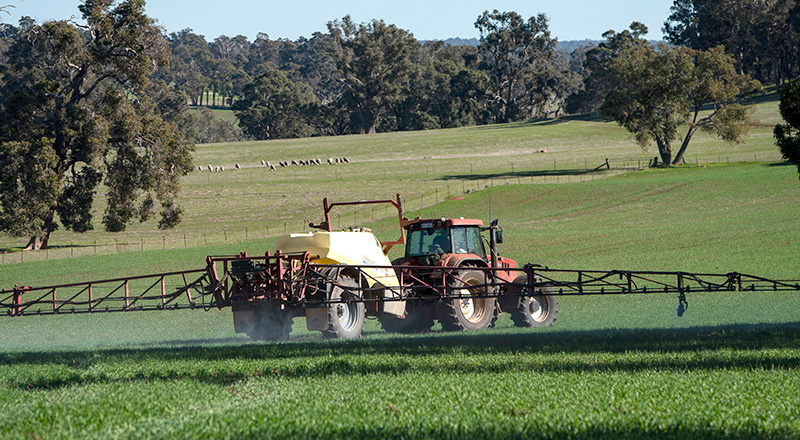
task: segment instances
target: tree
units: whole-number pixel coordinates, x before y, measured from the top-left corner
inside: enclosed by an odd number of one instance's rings
[[[608,95],[600,111],[612,118],[632,133],[638,143],[644,148],[654,141],[665,166],[680,163],[694,133],[699,129],[716,135],[729,142],[740,142],[747,134],[753,122],[750,118],[751,109],[738,103],[742,97],[759,89],[761,84],[745,75],[736,73],[733,58],[725,53],[723,47],[717,47],[703,52],[684,47],[671,47],[661,44],[657,50],[650,46],[641,46],[623,52],[613,60],[608,70],[620,87]],[[683,124],[689,124],[680,149],[673,159],[672,154],[672,142],[678,137],[678,129]]]
[[[565,109],[569,97],[574,95],[580,88],[580,76],[569,69],[569,60],[566,54],[559,52],[553,56],[550,64],[546,65],[534,79],[530,94],[530,106],[535,116],[547,118],[552,114],[556,119]]]
[[[174,201],[180,189],[180,177],[191,170],[191,145],[180,138],[172,125],[163,120],[149,98],[146,89],[155,67],[167,64],[168,49],[160,29],[144,12],[144,1],[85,0],[79,8],[87,25],[80,27],[66,21],[50,21],[38,26],[31,20],[23,20],[23,25],[9,51],[0,98],[0,212],[0,231],[19,236],[29,235],[28,249],[39,249],[47,246],[51,232],[57,228],[56,215],[66,229],[81,232],[92,229],[92,202],[98,185],[103,180],[107,188],[107,206],[102,220],[107,230],[120,232],[136,217],[145,220],[152,215],[156,199],[162,204],[160,228],[172,227],[180,221],[182,210]]]
[[[305,121],[308,108],[313,106],[313,96],[302,90],[301,86],[288,79],[284,73],[267,64],[261,67],[267,71],[255,79],[253,83],[244,88],[243,98],[234,103],[234,109],[240,125],[246,134],[256,139],[272,139],[310,136],[312,133],[310,125]]]
[[[358,25],[352,22],[350,16],[346,16],[340,21],[328,22],[328,53],[333,57],[337,69],[343,78],[345,102],[356,117],[363,133],[375,133],[378,120],[389,108],[400,100],[402,87],[415,69],[413,54],[421,49],[420,43],[408,32],[393,25],[388,25],[381,20],[376,20]]]
[[[4,24],[4,22],[2,16],[3,13],[10,15],[10,12],[7,10],[16,7],[13,5],[2,5],[4,6],[0,6],[0,24]]]
[[[780,102],[779,107],[781,115],[786,124],[778,124],[774,129],[774,135],[776,139],[776,143],[784,159],[789,161],[798,167],[798,173],[800,173],[800,80],[796,79],[788,84],[781,92]]]
[[[800,35],[795,23],[798,15],[798,5],[795,0],[675,0],[670,15],[664,25],[665,38],[668,42],[678,45],[685,45],[698,50],[706,50],[723,44],[736,60],[737,69],[762,80],[774,80],[779,83],[785,78],[789,78],[798,73],[800,58],[797,54],[800,46]]]
[[[546,16],[542,13],[525,21],[517,12],[501,12],[494,10],[491,14],[487,10],[477,19],[475,26],[480,32],[480,50],[484,55],[481,67],[489,77],[494,100],[495,115],[498,122],[506,122],[527,116],[526,107],[522,105],[535,89],[536,79],[551,62],[556,43],[556,39],[550,37]]]
[[[606,31],[602,36],[606,41],[600,43],[584,52],[577,49],[572,57],[583,57],[580,73],[583,77],[583,89],[569,97],[566,110],[570,113],[585,113],[597,111],[602,105],[608,94],[616,89],[618,85],[609,72],[609,64],[622,52],[631,50],[637,47],[645,47],[651,45],[644,37],[648,32],[648,28],[640,22],[634,22],[630,25],[630,29],[618,33],[613,30]]]
[[[179,32],[170,34],[168,39],[171,49],[170,62],[168,68],[159,70],[158,75],[168,83],[174,84],[174,87],[188,95],[193,105],[198,105],[202,94],[210,82],[208,75],[212,61],[212,55],[208,45],[203,36],[193,33],[191,29],[185,29]]]

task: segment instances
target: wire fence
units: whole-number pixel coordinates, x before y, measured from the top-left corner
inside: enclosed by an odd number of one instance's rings
[[[216,232],[162,232],[123,237],[106,240],[82,241],[35,251],[0,251],[0,264],[20,263],[139,251],[185,249],[205,246],[241,243],[253,240],[265,240],[290,233],[307,232],[311,230],[307,221],[294,218],[259,225],[236,228],[226,228]],[[599,164],[558,163],[554,158],[552,169],[518,170],[512,165],[510,171],[483,174],[451,179],[440,178],[426,181],[422,192],[403,194],[404,211],[410,216],[422,215],[423,211],[448,199],[494,187],[515,184],[565,184],[589,182],[652,166],[654,159],[644,157],[610,158]],[[333,230],[356,226],[396,216],[396,211],[388,205],[382,206],[373,206],[358,208],[344,208],[338,213],[332,214],[331,222]],[[750,156],[707,158],[693,158],[685,162],[699,166],[715,163],[728,163],[748,161],[773,162],[781,160],[779,155],[754,155]],[[437,217],[441,214],[428,211],[425,215]]]

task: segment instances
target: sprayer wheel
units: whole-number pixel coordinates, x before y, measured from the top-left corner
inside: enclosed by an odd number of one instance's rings
[[[512,320],[517,327],[529,327],[552,326],[556,320],[556,316],[558,309],[558,301],[554,295],[549,295],[552,291],[552,287],[548,286],[542,286],[540,290],[537,290],[535,296],[525,296],[527,293],[527,288],[515,288],[509,292],[507,299],[505,301]],[[527,275],[521,275],[515,279],[514,283],[519,284],[527,284]]]
[[[348,276],[343,276],[338,279],[337,284],[333,286],[333,290],[331,294],[331,301],[343,300],[343,302],[338,302],[331,304],[328,308],[328,328],[322,331],[323,338],[332,339],[349,339],[361,337],[365,320],[365,307],[363,302],[359,301],[348,302],[349,299],[357,299],[357,294],[346,289],[350,288],[354,289],[358,287],[356,280]]]

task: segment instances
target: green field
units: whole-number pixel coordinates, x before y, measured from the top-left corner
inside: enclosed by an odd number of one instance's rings
[[[325,341],[297,318],[289,343],[256,343],[234,333],[229,310],[156,312],[0,319],[0,407],[7,415],[0,423],[0,438],[711,438],[800,438],[800,293],[689,294],[689,310],[679,319],[675,296],[561,298],[555,327],[519,330],[503,315],[494,329],[468,334],[444,333],[437,327],[427,335],[389,336],[370,320],[361,340]],[[800,279],[800,188],[795,167],[780,163],[770,130],[778,118],[774,96],[761,101],[757,115],[763,123],[746,143],[733,146],[701,136],[690,147],[687,166],[666,170],[585,172],[610,158],[633,168],[655,154],[642,152],[621,129],[608,122],[574,119],[423,132],[198,146],[196,163],[226,166],[225,173],[194,172],[185,179],[183,202],[188,208],[185,222],[162,238],[152,224],[136,225],[119,237],[96,230],[82,236],[57,232],[50,255],[9,253],[0,268],[0,288],[21,284],[38,285],[202,267],[204,255],[270,250],[273,237],[287,229],[299,230],[304,219],[319,221],[322,197],[345,200],[404,195],[408,215],[498,218],[506,233],[501,253],[517,260],[562,268],[739,272],[785,279]],[[397,238],[396,223],[385,210],[342,211],[339,225],[367,224],[383,238]],[[351,164],[264,171],[259,160],[348,157]],[[3,237],[0,245],[14,252],[21,241]]]

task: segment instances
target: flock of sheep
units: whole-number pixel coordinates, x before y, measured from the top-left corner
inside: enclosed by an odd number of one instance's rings
[[[315,159],[302,160],[280,161],[278,163],[278,167],[301,166],[322,165],[322,161],[317,158]],[[339,158],[327,158],[327,164],[332,165],[350,163],[349,159],[346,157]],[[207,165],[207,170],[210,172],[225,172],[225,166],[218,166],[214,167],[211,165]],[[261,166],[268,168],[270,170],[276,170],[277,166],[268,161],[261,160]],[[242,168],[237,162],[234,168],[239,169]],[[204,171],[203,166],[198,166],[198,171]]]

